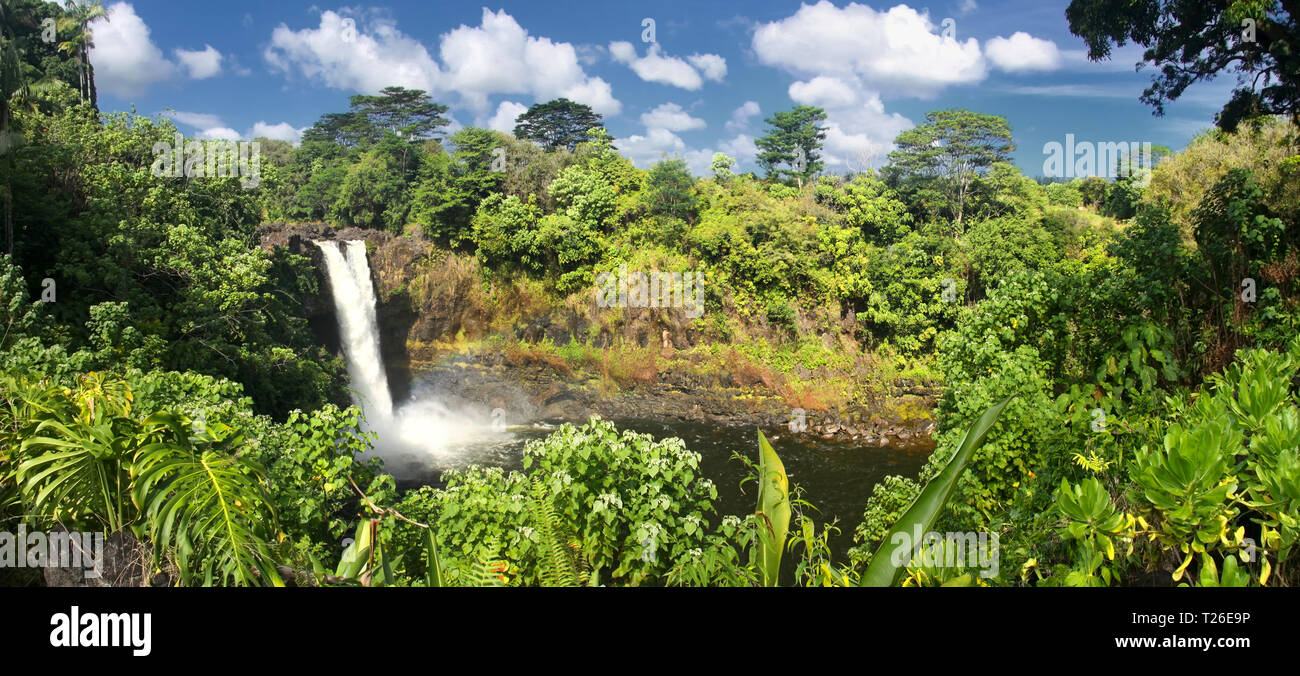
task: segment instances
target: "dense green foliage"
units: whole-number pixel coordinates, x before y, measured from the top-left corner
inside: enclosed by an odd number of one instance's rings
[[[355,437],[356,415],[329,406],[308,416],[295,413],[285,425],[253,413],[239,386],[200,375],[134,371],[122,377],[89,372],[62,386],[56,379],[6,375],[0,383],[0,446],[0,509],[13,509],[34,527],[131,533],[153,545],[152,571],[173,571],[178,584],[283,584],[275,564],[309,560],[323,543],[339,538],[357,511],[351,482],[363,482],[374,496],[391,495],[392,478],[378,476],[374,464],[355,459],[369,442]]]
[[[1006,161],[1014,147],[1010,128],[1004,118],[963,110],[946,110],[927,113],[925,123],[901,133],[896,141],[897,149],[890,154],[889,175],[893,181],[908,186],[923,201],[935,200],[944,214],[961,230],[972,185],[977,176],[984,174],[997,163]]]
[[[446,136],[447,108],[420,91],[395,88],[350,98],[348,111],[323,115],[296,146],[266,141],[260,186],[244,187],[238,178],[159,176],[151,169],[157,145],[172,143],[177,129],[167,120],[97,112],[84,28],[93,7],[71,16],[49,3],[24,0],[3,4],[2,102],[5,221],[13,243],[0,262],[0,522],[130,533],[148,545],[150,568],[178,584],[477,585],[840,585],[849,583],[1104,585],[1119,584],[1294,585],[1300,499],[1300,201],[1295,126],[1272,117],[1203,137],[1156,168],[1148,188],[1131,177],[1040,184],[1006,161],[1015,139],[1005,118],[965,110],[937,111],[901,137],[885,171],[839,176],[822,173],[823,110],[803,107],[776,114],[759,146],[767,178],[735,173],[732,159],[715,155],[710,177],[695,178],[677,157],[640,170],[620,154],[591,110],[561,99],[530,108],[514,135],[469,127]],[[620,431],[599,418],[528,444],[519,472],[473,467],[443,475],[444,487],[397,492],[347,401],[344,369],[308,329],[306,301],[322,293],[308,260],[259,242],[258,227],[287,219],[405,234],[445,258],[475,262],[470,286],[493,289],[534,314],[583,307],[595,329],[560,349],[581,355],[595,333],[626,318],[589,309],[597,275],[622,268],[694,271],[707,280],[702,317],[670,315],[701,353],[732,355],[801,383],[778,395],[844,403],[865,391],[824,394],[816,386],[911,362],[940,386],[938,446],[919,477],[890,477],[874,487],[846,561],[827,545],[837,525],[819,521],[764,436],[758,436],[753,515],[717,515],[715,489],[683,442]],[[1155,18],[1189,12],[1183,3],[1138,3],[1114,13],[1109,2],[1076,2],[1072,13],[1097,55],[1124,38],[1155,44],[1152,60],[1169,61],[1178,47],[1216,41],[1236,18],[1261,17],[1260,31],[1277,31],[1250,2],[1198,14],[1185,30]],[[999,535],[1000,573],[977,580],[965,570],[875,559],[908,526]],[[1285,79],[1248,108],[1285,112],[1293,88]],[[64,18],[56,46],[33,38],[44,16]],[[1248,61],[1247,70],[1286,69],[1287,55]],[[1175,78],[1156,93],[1174,99],[1183,84]],[[1196,58],[1209,67],[1231,51]],[[1243,110],[1236,99],[1221,122]]]

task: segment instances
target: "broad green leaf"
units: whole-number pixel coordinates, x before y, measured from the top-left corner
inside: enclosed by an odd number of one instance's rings
[[[759,519],[759,536],[755,545],[763,586],[777,586],[782,554],[787,535],[791,513],[788,491],[788,481],[782,462],[760,430],[758,434],[760,455],[759,470],[759,488],[756,514]]]
[[[885,587],[894,585],[910,560],[909,554],[899,563],[895,563],[894,559],[903,554],[904,545],[895,535],[903,532],[909,540],[919,525],[920,532],[927,533],[955,488],[958,480],[974,453],[1011,399],[1009,397],[982,414],[967,431],[953,456],[941,472],[927,484],[920,494],[885,537],[859,582],[860,586]]]

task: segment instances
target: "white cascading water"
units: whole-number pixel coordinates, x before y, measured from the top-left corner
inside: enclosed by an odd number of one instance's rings
[[[388,461],[419,461],[443,455],[449,450],[468,442],[501,440],[503,433],[493,430],[488,414],[480,409],[452,410],[437,398],[427,395],[415,395],[395,410],[381,357],[375,298],[364,241],[347,241],[345,250],[335,241],[317,241],[323,254],[331,287],[344,355],[356,402],[362,409],[366,419],[366,429],[377,434],[375,450]]]
[[[390,391],[380,355],[374,291],[369,271],[364,240],[347,242],[347,256],[343,252],[336,241],[316,242],[323,253],[330,281],[343,350],[352,386],[361,400],[357,403],[368,413],[379,419],[392,418],[393,408]]]

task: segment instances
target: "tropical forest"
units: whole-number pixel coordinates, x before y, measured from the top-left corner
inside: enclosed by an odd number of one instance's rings
[[[548,25],[539,8],[170,8],[140,2],[5,0],[0,4],[0,586],[196,587],[1291,587],[1300,584],[1300,26],[1291,0],[1071,0],[1028,11],[1017,27],[1012,4],[956,2],[932,9],[824,1],[738,5],[707,20],[679,4],[598,10],[570,34]],[[1124,78],[1121,96],[1065,88],[1073,73]],[[57,557],[53,543],[75,535],[93,543],[92,567]],[[260,102],[253,118],[230,105],[242,89]],[[206,99],[187,98],[192,88],[233,80]],[[1199,114],[1186,132],[1144,133]],[[713,32],[713,42],[689,43],[693,21]],[[238,53],[216,27],[250,40]],[[189,10],[195,32],[170,29]],[[1005,4],[1001,24],[975,22]]]

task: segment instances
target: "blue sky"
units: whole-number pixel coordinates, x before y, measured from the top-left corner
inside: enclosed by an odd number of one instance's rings
[[[851,171],[882,164],[897,133],[922,121],[926,111],[957,106],[1007,117],[1018,145],[1014,161],[1030,176],[1042,175],[1043,145],[1071,134],[1083,142],[1149,142],[1180,149],[1200,130],[1209,127],[1233,84],[1231,77],[1193,87],[1159,119],[1137,99],[1149,82],[1150,70],[1133,71],[1141,50],[1122,48],[1109,63],[1089,63],[1081,40],[1069,33],[1063,0],[949,0],[928,3],[657,0],[653,2],[566,1],[493,3],[414,0],[352,5],[230,0],[221,3],[138,0],[106,3],[110,20],[95,25],[94,62],[102,109],[171,115],[186,134],[230,138],[262,135],[293,140],[324,113],[346,110],[349,95],[393,85],[421,88],[449,106],[456,124],[511,129],[514,117],[532,103],[564,95],[597,108],[624,154],[645,168],[666,154],[682,156],[701,174],[714,152],[725,152],[753,169],[753,139],[763,133],[763,118],[798,104],[821,105],[829,114],[825,153],[829,172]],[[644,19],[654,20],[654,41],[649,43]]]

